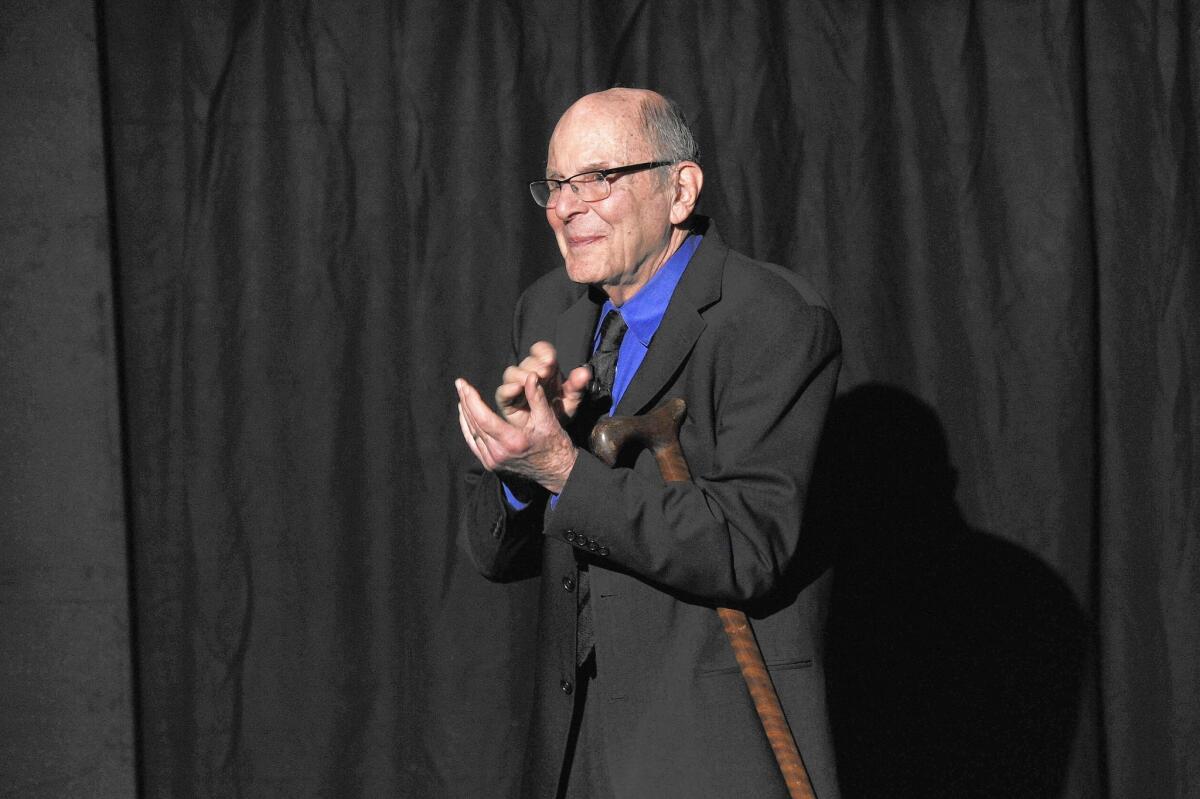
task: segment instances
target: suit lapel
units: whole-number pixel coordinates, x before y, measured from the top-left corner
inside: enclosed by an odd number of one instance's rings
[[[631,415],[643,412],[675,374],[690,352],[705,326],[701,311],[719,300],[725,260],[728,250],[717,234],[715,225],[708,224],[702,241],[675,290],[661,324],[654,336],[645,358],[614,412],[620,415]]]

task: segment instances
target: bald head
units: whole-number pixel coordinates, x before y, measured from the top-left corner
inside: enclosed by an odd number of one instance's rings
[[[584,96],[569,107],[560,120],[559,126],[576,112],[590,116],[597,114],[620,118],[627,121],[630,134],[638,136],[652,160],[673,161],[699,161],[699,151],[695,138],[679,105],[674,101],[652,90],[617,87]]]

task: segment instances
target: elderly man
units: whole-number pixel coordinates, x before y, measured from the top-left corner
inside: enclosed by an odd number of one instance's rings
[[[713,607],[740,607],[749,616],[818,796],[827,799],[837,792],[826,714],[820,640],[824,566],[811,557],[801,519],[809,473],[841,361],[836,322],[809,285],[783,268],[750,260],[726,248],[708,220],[692,215],[704,180],[694,139],[676,104],[651,91],[614,89],[581,98],[562,115],[549,142],[546,177],[529,184],[534,198],[544,208],[566,264],[526,290],[516,307],[512,359],[494,396],[498,413],[465,380],[456,381],[463,438],[479,463],[467,525],[473,559],[484,576],[501,581],[541,575],[535,707],[524,775],[525,795],[533,797],[776,797],[787,793]],[[674,396],[689,403],[679,438],[695,481],[665,484],[648,451],[610,469],[585,449],[590,426],[600,413],[641,414]]]

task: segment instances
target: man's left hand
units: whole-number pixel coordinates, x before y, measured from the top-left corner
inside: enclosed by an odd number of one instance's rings
[[[560,494],[578,457],[575,447],[559,421],[535,373],[526,376],[524,391],[530,413],[516,416],[520,423],[510,422],[494,412],[473,386],[461,378],[454,382],[460,398],[458,406],[460,426],[467,445],[483,466],[501,476],[510,475],[540,484],[553,494]]]

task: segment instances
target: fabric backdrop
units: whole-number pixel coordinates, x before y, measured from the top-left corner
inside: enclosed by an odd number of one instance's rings
[[[137,683],[138,777],[145,796],[503,797],[513,794],[529,698],[534,586],[489,584],[473,572],[458,543],[466,452],[456,427],[452,378],[462,375],[487,390],[498,380],[512,306],[521,289],[559,263],[551,235],[523,183],[541,175],[553,121],[577,95],[616,84],[655,87],[680,100],[700,139],[706,183],[700,205],[734,247],[807,275],[830,297],[844,334],[845,363],[810,522],[834,526],[840,539],[830,639],[833,720],[846,796],[1197,796],[1200,792],[1200,332],[1199,18],[1188,2],[573,2],[162,3],[127,0],[97,6],[117,308]]]
[[[135,791],[134,724],[119,391],[115,353],[110,229],[93,3],[87,0],[35,4],[0,2],[0,797],[128,797]]]

